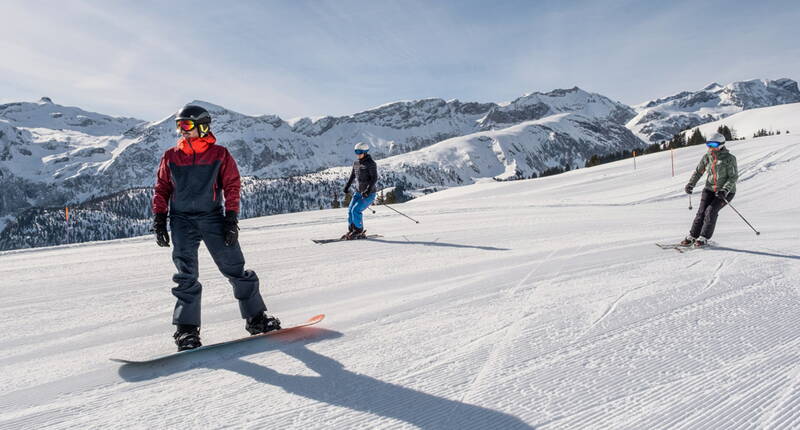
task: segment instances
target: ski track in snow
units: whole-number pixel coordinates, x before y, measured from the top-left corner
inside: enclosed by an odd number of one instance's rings
[[[500,359],[499,355],[507,346],[511,339],[519,335],[519,328],[521,324],[521,312],[518,312],[504,329],[502,329],[503,337],[499,343],[494,344],[488,358],[470,383],[460,399],[462,403],[474,392],[474,388],[482,383],[488,373]],[[555,250],[522,278],[517,285],[508,292],[508,295],[513,295],[536,272],[539,268],[550,260],[557,251]],[[529,303],[531,297],[536,290],[536,286],[530,288],[529,292],[524,303]],[[458,410],[452,410],[449,415],[454,415]]]
[[[723,259],[715,269],[709,280],[698,292],[698,294],[702,293],[714,287],[720,280],[720,274],[724,266],[725,266],[726,260]]]
[[[379,240],[316,246],[309,238],[334,237],[346,227],[344,210],[319,211],[243,220],[240,238],[248,265],[258,271],[268,307],[288,323],[322,312],[328,316],[317,328],[270,341],[258,341],[149,366],[118,366],[107,357],[148,357],[172,349],[170,277],[174,270],[167,250],[157,248],[149,237],[0,254],[0,428],[199,428],[552,429],[800,429],[800,299],[800,237],[796,234],[797,192],[800,137],[782,136],[730,143],[743,175],[735,206],[765,233],[756,237],[732,211],[721,212],[713,248],[679,253],[651,245],[682,237],[693,218],[680,191],[703,151],[696,147],[675,150],[677,176],[670,177],[669,153],[638,157],[635,172],[626,160],[531,181],[478,184],[431,194],[397,208],[422,221],[415,225],[388,211],[366,214],[368,228],[385,236]],[[228,285],[201,247],[200,263],[204,294],[203,339],[212,342],[240,337],[243,325]]]
[[[635,291],[646,287],[651,285],[653,283],[646,283],[646,284],[636,287],[624,292],[624,293],[616,298],[605,310],[601,316],[597,319],[587,328],[585,333],[587,333],[600,323],[613,312],[624,297]],[[577,337],[581,338],[583,335]]]

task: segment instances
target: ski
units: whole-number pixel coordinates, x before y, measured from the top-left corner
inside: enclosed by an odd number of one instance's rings
[[[670,244],[664,244],[656,243],[656,245],[662,249],[673,249],[683,253],[693,250],[710,248],[713,246],[712,243],[708,243],[705,245],[698,247],[692,245]]]
[[[335,239],[312,239],[313,242],[319,244],[325,244],[329,243],[345,241],[350,241],[347,239],[337,238]],[[368,235],[363,239],[367,239],[378,238],[383,237],[383,236],[375,234],[376,235]],[[362,239],[352,239],[353,241],[358,240],[364,240]]]
[[[316,324],[323,320],[325,316],[323,313],[310,318],[306,321],[298,324],[292,325],[276,330],[265,333],[245,337],[228,341],[205,345],[197,348],[167,354],[154,357],[148,359],[138,360],[115,358],[110,358],[111,361],[126,364],[149,364],[166,360],[172,358],[180,357],[201,351],[205,351],[233,344],[241,343],[282,333],[296,329]]]
[[[687,251],[692,249],[691,245],[688,246],[679,244],[664,244],[656,243],[655,245],[662,249],[673,249],[678,251],[679,252],[683,253]]]

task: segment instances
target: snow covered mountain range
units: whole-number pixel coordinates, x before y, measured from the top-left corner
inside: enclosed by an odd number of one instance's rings
[[[633,145],[637,139],[621,126],[636,113],[631,108],[602,96],[574,88],[543,93],[532,93],[506,104],[485,104],[435,99],[393,103],[349,116],[285,121],[275,116],[247,116],[209,103],[194,101],[210,110],[214,119],[212,128],[219,139],[234,153],[243,175],[273,178],[301,175],[351,163],[351,146],[358,141],[367,141],[373,148],[373,156],[378,159],[411,152],[447,139],[508,127],[558,114],[578,115],[568,130],[556,131],[554,139],[569,140],[586,148],[566,156],[580,158],[582,153],[594,153],[603,149],[592,147],[623,135],[622,145]],[[16,198],[0,203],[0,215],[28,206],[61,205],[130,188],[152,185],[155,167],[163,151],[175,144],[174,115],[152,123],[127,118],[119,119],[54,104],[44,97],[39,103],[14,103],[0,106],[2,154],[0,161],[0,181],[14,189]],[[526,172],[559,162],[540,154],[538,162],[532,161],[525,166]]]
[[[723,86],[714,83],[697,92],[685,92],[632,107],[576,87],[526,95],[508,103],[483,103],[429,99],[391,103],[348,116],[285,120],[273,115],[247,116],[210,103],[194,101],[212,111],[212,129],[221,143],[232,151],[245,177],[243,217],[330,207],[332,200],[341,201],[340,189],[352,160],[352,145],[361,140],[369,143],[381,169],[381,188],[438,189],[489,179],[507,180],[534,177],[553,169],[574,169],[590,158],[644,147],[686,127],[713,121],[743,110],[800,101],[797,83],[791,79],[740,81]],[[0,198],[0,230],[14,217],[28,226],[17,226],[17,235],[57,222],[45,208],[101,201],[93,210],[108,224],[103,205],[116,207],[120,230],[109,237],[124,237],[145,227],[147,207],[119,209],[127,202],[146,201],[161,154],[175,143],[174,115],[152,123],[132,118],[116,118],[54,103],[45,97],[38,102],[0,105],[0,184],[6,191]]]
[[[738,112],[751,109],[800,102],[800,92],[796,81],[784,78],[776,80],[752,80],[736,82],[723,86],[717,83],[713,83],[698,91],[685,91],[671,96],[650,101],[634,107],[638,114],[625,125],[644,140],[653,143],[671,139],[678,132],[706,123],[724,118]]]

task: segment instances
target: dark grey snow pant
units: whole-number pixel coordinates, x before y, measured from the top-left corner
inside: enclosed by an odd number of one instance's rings
[[[719,211],[726,205],[725,201],[717,197],[713,191],[704,188],[701,195],[701,199],[696,216],[693,222],[690,232],[690,236],[697,238],[701,236],[707,239],[711,238],[714,232]],[[731,201],[736,193],[726,195],[726,200]]]
[[[234,296],[238,299],[242,318],[249,318],[265,311],[266,307],[259,291],[259,280],[255,272],[244,269],[244,258],[238,243],[231,246],[225,246],[223,231],[223,217],[221,212],[207,215],[170,215],[170,223],[173,245],[173,260],[178,272],[173,277],[173,281],[178,285],[171,290],[177,300],[173,316],[173,324],[201,326],[201,298],[202,286],[198,280],[199,273],[198,264],[198,248],[202,239],[221,273],[227,278],[233,287]]]

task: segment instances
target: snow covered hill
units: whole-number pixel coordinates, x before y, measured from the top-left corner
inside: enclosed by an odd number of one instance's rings
[[[717,131],[720,126],[725,125],[732,129],[738,137],[750,138],[761,129],[765,130],[769,133],[800,133],[800,103],[793,103],[744,111],[716,121],[699,126],[701,132],[705,137]]]
[[[670,139],[678,132],[746,110],[789,103],[800,103],[800,93],[797,82],[790,79],[785,78],[776,80],[754,80],[735,82],[723,86],[715,82],[698,91],[685,91],[672,96],[651,101],[634,107],[638,114],[627,123],[627,127],[645,141],[654,143]]]
[[[742,175],[733,205],[763,233],[758,237],[729,209],[722,210],[713,248],[680,253],[652,245],[682,238],[694,214],[682,189],[705,148],[694,146],[675,151],[677,175],[672,177],[668,151],[631,159],[533,180],[478,183],[425,196],[395,207],[421,221],[418,225],[383,207],[365,217],[368,231],[385,236],[376,240],[316,245],[309,239],[339,236],[346,227],[344,209],[333,209],[242,220],[241,238],[248,266],[258,272],[269,308],[288,323],[322,312],[329,316],[317,328],[143,367],[117,365],[109,357],[145,357],[172,350],[171,250],[156,247],[151,236],[108,242],[0,253],[0,428],[264,428],[303,429],[357,428],[494,429],[792,429],[800,427],[800,290],[800,234],[797,229],[800,177],[800,133],[730,142]],[[201,249],[201,279],[205,287],[203,339],[212,343],[245,334],[230,287]]]

